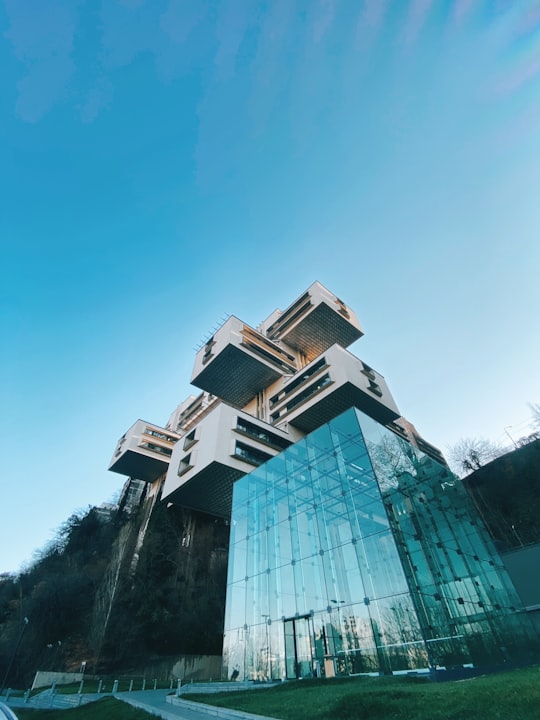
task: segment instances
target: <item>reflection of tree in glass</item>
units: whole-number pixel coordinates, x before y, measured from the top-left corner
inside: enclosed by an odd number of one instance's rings
[[[382,491],[399,486],[402,477],[405,473],[414,474],[417,461],[413,448],[408,443],[389,433],[384,435],[376,442],[368,441],[367,446],[372,465]]]

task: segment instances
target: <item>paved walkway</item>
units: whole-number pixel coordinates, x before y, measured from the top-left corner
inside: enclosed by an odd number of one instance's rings
[[[8,706],[1,702],[0,703],[0,716],[1,720],[17,720],[17,716],[15,714]]]
[[[234,710],[188,701],[170,694],[170,690],[151,690],[149,691],[133,691],[129,693],[119,693],[114,696],[120,700],[167,720],[209,720],[213,717],[225,720],[274,720],[264,716],[252,714]]]
[[[146,711],[165,720],[210,720],[215,717],[224,720],[275,720],[264,716],[189,701],[170,693],[170,689],[114,693],[114,698]],[[7,702],[13,708],[24,707],[36,709],[65,708],[88,703],[110,695],[111,693],[74,695],[51,694],[47,690],[26,700],[22,697],[16,697],[10,696]],[[11,720],[1,713],[0,720]]]

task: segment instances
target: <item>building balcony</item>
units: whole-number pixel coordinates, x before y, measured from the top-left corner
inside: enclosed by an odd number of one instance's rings
[[[318,358],[300,371],[283,385],[269,400],[271,422],[277,426],[287,423],[307,434],[332,419],[351,407],[355,407],[384,425],[401,416],[383,377],[369,366],[338,345],[334,345]]]
[[[171,415],[166,427],[172,429],[179,433],[183,434],[199,423],[208,413],[212,411],[217,404],[221,402],[220,399],[206,392],[202,392],[196,397],[192,395],[179,405]]]
[[[403,417],[400,417],[397,421],[388,423],[387,427],[391,430],[405,439],[422,452],[444,466],[448,466],[445,458],[440,449],[425,440],[416,429],[415,426]]]
[[[191,383],[232,405],[243,407],[261,391],[284,375],[295,373],[297,368],[295,357],[232,315],[197,353]]]
[[[355,313],[338,298],[316,281],[304,294],[276,318],[272,320],[265,333],[273,341],[280,341],[305,355],[309,362],[335,344],[347,347],[362,336],[363,332]]]
[[[134,424],[119,440],[108,470],[147,482],[152,482],[166,471],[170,461],[174,445],[180,437],[177,433],[146,422],[138,419]]]
[[[235,481],[292,444],[298,435],[292,436],[230,406],[221,403],[175,445],[163,489],[162,497],[182,506],[220,516],[229,517],[232,503],[232,489]]]

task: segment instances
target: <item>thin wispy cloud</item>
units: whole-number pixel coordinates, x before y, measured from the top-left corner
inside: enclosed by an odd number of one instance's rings
[[[112,83],[106,77],[100,77],[89,90],[80,108],[80,112],[81,120],[85,123],[91,123],[96,119],[104,108],[109,107],[113,100],[114,92]]]
[[[246,0],[233,0],[222,4],[217,19],[215,29],[215,35],[218,45],[214,59],[214,63],[217,75],[221,80],[230,77],[234,74],[237,56],[244,37],[253,22],[257,8],[255,3],[246,2]]]
[[[524,13],[518,26],[519,34],[537,31],[540,27],[540,2],[536,0],[530,4],[530,5]]]
[[[205,4],[199,0],[186,0],[182,2],[175,0],[170,0],[168,7],[161,15],[160,20],[160,26],[164,33],[169,36],[177,44],[181,44],[185,42],[194,30],[207,16],[208,8]]]
[[[496,94],[499,96],[506,96],[511,95],[528,85],[536,81],[538,84],[538,90],[540,90],[540,47],[537,47],[533,52],[529,53],[514,67],[501,78],[499,78],[496,87]]]
[[[359,14],[357,28],[359,32],[363,32],[367,28],[375,32],[380,27],[384,20],[388,8],[389,0],[364,0],[363,7]]]
[[[101,63],[107,71],[128,65],[143,52],[159,53],[160,42],[163,42],[164,34],[159,23],[159,17],[152,11],[150,7],[138,2],[104,2],[100,9]]]
[[[16,103],[16,113],[25,122],[37,122],[57,104],[67,98],[71,81],[75,72],[75,65],[72,55],[78,19],[79,2],[66,3],[61,0],[51,0],[46,3],[17,0],[5,0],[5,9],[9,22],[9,26],[6,37],[12,46],[15,57],[19,60],[24,68],[24,73],[18,84],[18,97]]]
[[[402,36],[405,46],[409,49],[414,45],[423,28],[426,23],[428,16],[433,4],[433,0],[411,0],[403,30]]]
[[[513,6],[499,19],[501,43],[499,52],[500,58],[499,69],[491,84],[491,94],[493,99],[508,98],[526,87],[531,87],[534,82],[540,83],[540,5],[537,1],[526,6]]]
[[[331,27],[334,17],[334,0],[319,0],[315,5],[315,21],[313,25],[313,38],[316,43],[321,41]]]
[[[277,109],[280,99],[287,94],[289,86],[288,82],[283,83],[282,66],[287,63],[294,44],[291,32],[294,25],[294,3],[289,0],[275,0],[268,8],[267,12],[261,17],[255,56],[250,68],[250,91],[248,103],[249,114],[252,121],[254,134],[259,135],[269,128],[272,115]]]
[[[467,17],[473,10],[473,9],[478,7],[478,0],[455,0],[455,2],[452,11],[452,15],[455,23],[459,25],[463,23]]]

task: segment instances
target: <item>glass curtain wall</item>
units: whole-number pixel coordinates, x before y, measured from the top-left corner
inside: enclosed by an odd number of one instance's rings
[[[224,644],[224,673],[257,680],[353,674],[370,672],[387,673],[432,667],[491,664],[520,659],[531,650],[535,635],[523,613],[515,611],[519,602],[501,562],[459,480],[446,469],[356,409],[351,409],[237,481],[234,485]]]

